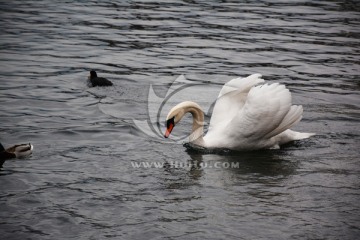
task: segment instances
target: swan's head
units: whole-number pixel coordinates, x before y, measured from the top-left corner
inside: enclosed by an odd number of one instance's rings
[[[166,126],[166,131],[164,135],[165,138],[168,138],[174,127],[183,117],[187,112],[194,114],[195,110],[195,109],[201,112],[200,107],[197,103],[189,101],[185,101],[177,105],[170,110],[167,116],[165,124]]]
[[[96,71],[92,70],[91,69],[90,74],[88,78],[89,80],[97,77],[97,75]]]
[[[185,113],[183,108],[179,108],[179,106],[178,105],[171,109],[166,119],[165,126],[166,124],[166,131],[164,137],[167,138],[168,138],[174,127],[181,119],[184,115]]]
[[[16,158],[21,158],[26,157],[32,154],[33,147],[34,146],[29,143],[27,144],[22,144],[16,145],[12,147],[7,149],[6,151],[9,153],[15,154]]]

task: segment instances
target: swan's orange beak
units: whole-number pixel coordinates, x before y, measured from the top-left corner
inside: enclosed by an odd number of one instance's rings
[[[172,118],[166,121],[166,127],[167,127],[166,131],[164,135],[165,138],[168,138],[173,129],[175,125],[174,120],[175,117]]]
[[[172,123],[166,130],[164,137],[167,138],[168,138],[170,134],[174,127],[174,126]]]

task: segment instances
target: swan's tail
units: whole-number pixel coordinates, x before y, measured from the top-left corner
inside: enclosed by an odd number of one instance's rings
[[[289,129],[276,136],[275,137],[280,145],[296,140],[299,140],[308,138],[314,135],[317,135],[314,133],[305,133],[297,132]]]
[[[294,135],[293,136],[293,140],[299,140],[308,138],[317,134],[313,133],[304,133],[292,131]]]

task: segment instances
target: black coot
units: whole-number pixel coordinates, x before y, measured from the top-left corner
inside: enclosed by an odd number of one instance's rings
[[[90,72],[90,76],[88,78],[88,83],[89,87],[104,86],[111,86],[114,84],[106,78],[98,77],[96,72],[93,70],[91,71]]]

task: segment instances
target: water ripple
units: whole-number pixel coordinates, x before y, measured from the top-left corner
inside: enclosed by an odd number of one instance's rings
[[[1,184],[0,198],[1,236],[5,239],[49,239],[70,238],[83,239],[102,238],[125,239],[188,238],[225,239],[354,239],[360,234],[358,176],[360,172],[358,156],[359,128],[359,20],[360,6],[357,1],[245,1],[220,0],[122,1],[68,1],[62,4],[47,0],[37,1],[1,1],[0,6],[0,100],[1,104],[0,127],[0,140],[6,146],[20,142],[32,142],[35,147],[34,155],[27,159],[7,161],[0,172]],[[197,152],[188,152],[180,145],[148,137],[135,127],[133,119],[148,120],[148,93],[150,84],[154,85],[155,92],[164,97],[171,83],[182,73],[191,83],[219,87],[232,78],[260,72],[266,80],[285,83],[293,93],[293,102],[304,106],[304,118],[295,130],[317,132],[317,137],[287,145],[282,150],[235,154],[201,154]],[[98,74],[111,80],[115,85],[110,88],[87,88],[86,81],[90,69],[96,69]],[[188,169],[171,167],[174,161],[185,163],[236,163],[240,168],[202,168],[196,165]],[[132,167],[131,163],[150,163],[155,161],[163,166],[159,168]],[[193,95],[185,95],[184,98],[192,99]]]

